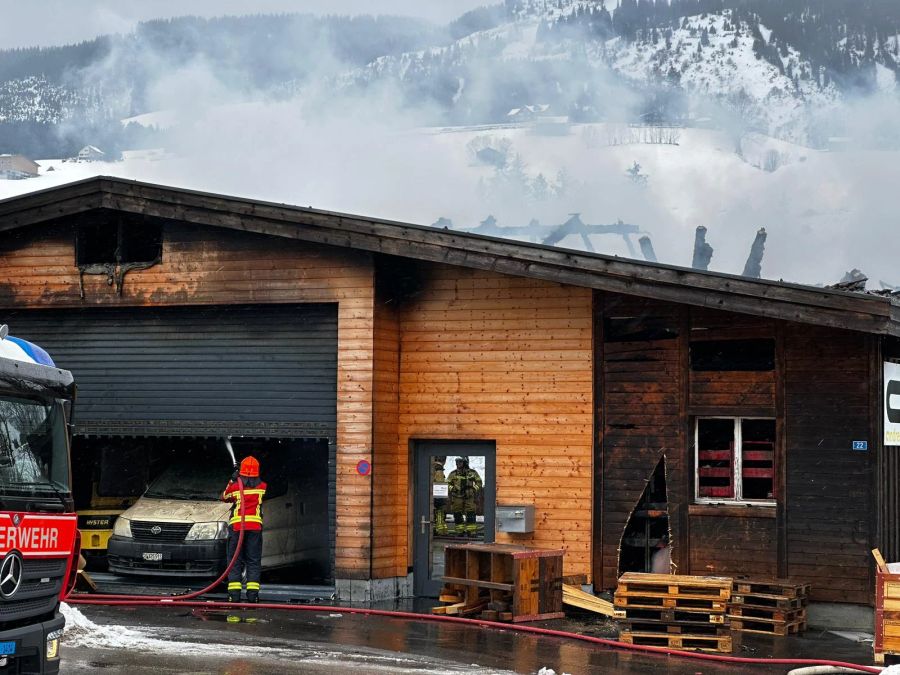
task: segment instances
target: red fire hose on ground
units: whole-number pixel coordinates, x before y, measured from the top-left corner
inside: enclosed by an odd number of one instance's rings
[[[733,664],[801,666],[823,666],[846,669],[866,673],[881,673],[881,668],[837,661],[813,659],[766,659],[684,651],[670,648],[628,644],[612,640],[545,628],[458,617],[352,607],[333,607],[342,613],[420,621],[441,622],[575,640],[617,649],[644,653],[682,657],[699,660]],[[328,606],[263,603],[235,603],[216,601],[197,601],[196,598],[212,591],[227,578],[239,555],[243,541],[243,526],[240,531],[236,549],[224,572],[212,583],[201,590],[172,596],[160,596],[109,594],[86,596],[72,593],[71,587],[64,601],[73,605],[172,607],[214,609],[267,609],[285,611],[322,611]],[[243,483],[238,476],[238,487],[243,503]],[[244,514],[240,513],[242,526]]]

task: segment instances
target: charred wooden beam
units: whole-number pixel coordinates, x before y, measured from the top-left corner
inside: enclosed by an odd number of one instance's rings
[[[826,287],[829,288],[854,292],[864,292],[868,278],[861,270],[854,268],[844,274],[841,280],[835,284]]]
[[[696,228],[692,264],[692,268],[707,271],[713,254],[713,249],[706,241],[707,228],[701,225]]]
[[[761,265],[765,250],[765,244],[767,236],[765,228],[760,228],[757,233],[751,248],[750,253],[744,267],[743,276],[754,278],[761,278]]]
[[[644,258],[649,262],[657,263],[658,261],[649,236],[645,235],[639,238],[639,244]]]

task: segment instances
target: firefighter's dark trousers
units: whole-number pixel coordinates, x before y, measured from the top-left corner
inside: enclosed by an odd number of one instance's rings
[[[260,586],[262,542],[262,530],[245,530],[241,549],[235,562],[228,575],[228,589],[229,595],[235,594],[240,595],[242,589],[241,576],[245,577],[247,595],[248,599],[254,599],[258,597]],[[232,529],[229,533],[227,549],[227,559],[229,562],[234,555],[240,533]]]

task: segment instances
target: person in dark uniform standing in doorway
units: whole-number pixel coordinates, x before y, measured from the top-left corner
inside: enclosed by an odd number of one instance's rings
[[[454,517],[454,529],[457,536],[475,537],[477,533],[476,508],[477,497],[483,486],[482,480],[478,473],[469,466],[469,460],[467,456],[456,457],[456,469],[450,473],[447,480],[449,495],[449,507]]]
[[[242,546],[235,563],[228,574],[228,601],[240,603],[242,590],[242,575],[246,581],[246,602],[254,603],[258,602],[260,585],[263,526],[262,505],[267,485],[260,478],[260,463],[252,456],[245,457],[221,496],[223,501],[232,502],[232,512],[229,524],[229,532],[227,548],[227,560],[230,561],[234,555],[242,528],[244,533]],[[243,499],[237,481],[239,476],[243,484]]]

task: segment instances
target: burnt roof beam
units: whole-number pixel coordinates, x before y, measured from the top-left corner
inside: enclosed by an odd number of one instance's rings
[[[499,272],[723,310],[881,334],[900,335],[900,309],[887,298],[765,280],[757,280],[666,265],[653,264],[588,253],[401,223],[298,207],[101,177],[0,202],[0,230],[7,230],[95,208],[103,208],[320,243]]]

